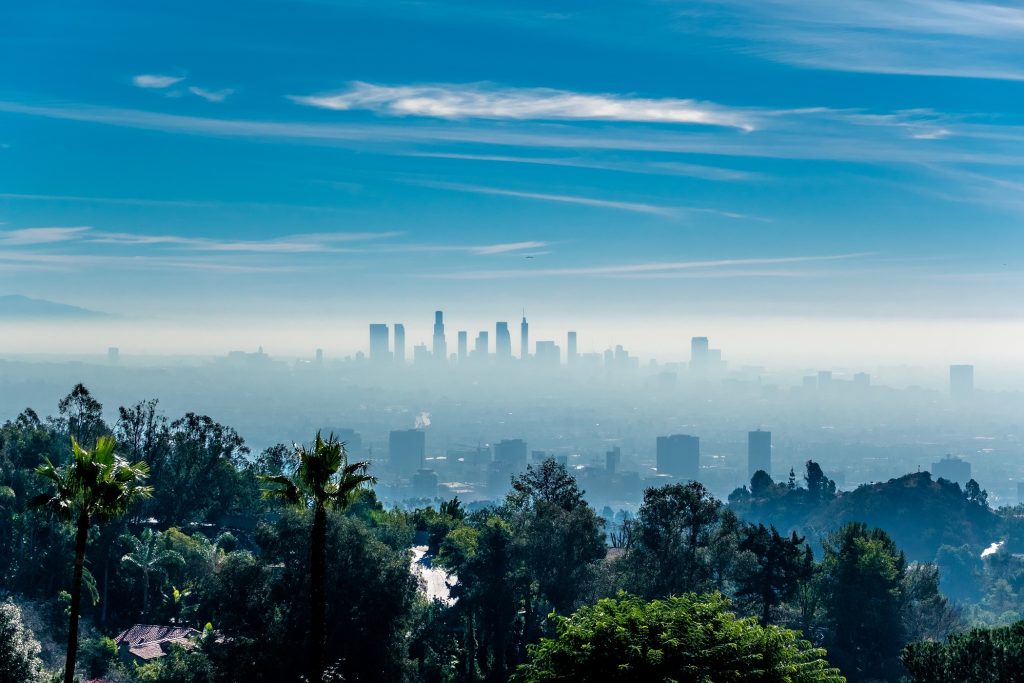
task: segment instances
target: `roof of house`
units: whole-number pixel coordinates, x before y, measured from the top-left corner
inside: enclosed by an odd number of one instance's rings
[[[189,627],[136,624],[115,637],[115,643],[119,646],[126,645],[130,653],[140,659],[148,661],[166,655],[166,647],[174,643],[186,648],[192,647],[201,634],[198,630]]]

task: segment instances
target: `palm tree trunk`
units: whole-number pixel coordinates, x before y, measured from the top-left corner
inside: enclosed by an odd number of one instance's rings
[[[81,606],[81,588],[89,523],[88,514],[83,511],[77,520],[75,561],[71,593],[70,616],[66,661],[64,675],[64,683],[73,683],[76,665],[78,642],[79,619]]]
[[[149,590],[149,570],[144,567],[142,576],[143,584],[143,616],[148,619]]]
[[[310,578],[310,633],[308,669],[309,683],[321,683],[323,678],[325,629],[326,615],[325,592],[326,557],[326,510],[322,504],[315,505],[311,541]]]

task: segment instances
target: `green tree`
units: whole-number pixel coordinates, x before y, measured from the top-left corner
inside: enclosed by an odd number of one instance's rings
[[[135,501],[150,496],[153,489],[143,484],[148,474],[148,468],[142,461],[132,464],[115,454],[116,443],[112,437],[100,437],[92,451],[84,449],[72,438],[73,460],[66,465],[56,467],[48,461],[37,469],[38,474],[50,484],[53,492],[39,495],[32,501],[33,507],[47,507],[62,518],[75,524],[75,557],[72,583],[67,653],[64,675],[64,683],[73,683],[77,652],[82,582],[89,527],[94,520],[101,521],[124,514]]]
[[[345,509],[362,485],[376,481],[367,472],[370,463],[363,461],[349,463],[344,444],[330,435],[326,442],[318,431],[311,449],[296,445],[299,466],[292,478],[286,475],[266,475],[261,478],[267,486],[264,491],[266,498],[279,500],[304,509],[312,509],[313,519],[311,531],[310,557],[310,633],[307,672],[310,683],[318,683],[323,680],[326,609],[325,583],[326,579],[326,540],[328,508]]]
[[[813,565],[813,558],[803,539],[794,532],[788,537],[780,535],[773,525],[767,528],[762,524],[745,528],[739,547],[740,552],[745,553],[745,561],[739,564],[736,580],[737,586],[736,594],[742,605],[759,608],[761,625],[770,624],[772,608],[793,596],[801,581],[810,576]]]
[[[11,602],[0,602],[0,683],[40,683],[44,678],[43,664],[39,657],[40,645],[30,630],[24,625],[20,608]]]
[[[143,598],[142,605],[142,615],[149,617],[149,594],[152,575],[166,575],[167,569],[172,566],[181,566],[185,564],[183,557],[177,552],[166,547],[162,533],[145,528],[139,537],[128,535],[122,536],[122,541],[129,547],[129,551],[121,558],[121,564],[141,573]]]
[[[825,611],[831,627],[829,650],[841,670],[853,681],[897,678],[899,666],[899,653],[906,641],[901,611],[905,603],[906,560],[893,541],[882,529],[869,529],[864,523],[848,523],[829,536],[824,543],[823,573],[825,593]]]
[[[902,651],[901,660],[907,672],[910,683],[996,683],[1020,681],[1024,667],[1024,620],[1007,627],[988,629],[976,629],[950,636],[945,643],[933,641],[918,642],[909,645]]]
[[[688,594],[648,603],[639,598],[621,596],[617,599],[601,599],[596,605],[584,607],[570,617],[556,617],[556,636],[529,647],[529,660],[519,667],[514,680],[521,683],[539,683],[543,681],[569,681],[587,683],[704,681],[818,683],[842,683],[845,679],[825,661],[825,651],[801,640],[796,632],[774,626],[762,627],[752,618],[740,618],[729,611],[729,602],[719,594],[700,596]]]

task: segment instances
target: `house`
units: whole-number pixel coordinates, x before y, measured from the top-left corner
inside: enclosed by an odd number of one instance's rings
[[[118,635],[115,639],[121,659],[127,661],[133,659],[140,662],[146,662],[165,656],[169,651],[171,645],[176,644],[186,649],[190,649],[195,646],[202,635],[200,631],[193,628],[182,626],[168,626],[136,624]]]

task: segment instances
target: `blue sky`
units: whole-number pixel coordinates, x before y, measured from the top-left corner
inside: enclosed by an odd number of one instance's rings
[[[675,2],[344,2],[155,3],[137,2],[7,2],[0,10],[0,290],[72,303],[140,320],[175,320],[200,326],[209,320],[350,320],[360,335],[369,319],[407,319],[443,307],[473,321],[516,318],[521,308],[613,337],[609,316],[669,326],[682,340],[730,317],[769,328],[774,320],[876,320],[883,330],[911,319],[1017,324],[1021,317],[1024,120],[1024,9],[1009,4],[914,0],[826,3],[798,0]]]

